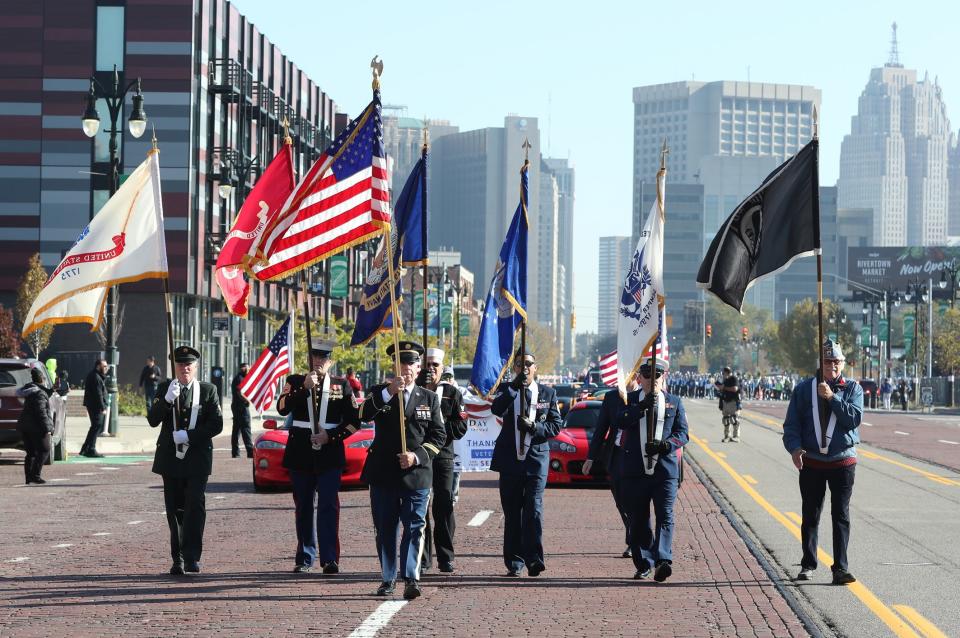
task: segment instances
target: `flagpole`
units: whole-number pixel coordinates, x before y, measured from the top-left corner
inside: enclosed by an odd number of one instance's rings
[[[651,408],[646,415],[646,430],[648,443],[654,440],[656,436],[656,426],[658,418],[658,403],[660,398],[657,389],[657,374],[656,370],[657,360],[656,348],[661,339],[660,321],[663,315],[658,304],[658,329],[656,338],[651,346],[652,360],[650,368],[651,380],[651,395],[653,400]],[[661,185],[664,181],[666,172],[665,157],[669,151],[666,144],[666,139],[664,139],[660,156],[661,161],[659,170],[657,174],[656,192],[659,216],[665,216],[665,203]],[[647,471],[653,467],[653,455],[647,453]],[[658,296],[663,291],[655,291]]]
[[[390,281],[389,290],[391,307],[389,311],[393,314],[392,329],[394,352],[394,362],[396,378],[401,378],[399,334],[396,293],[396,283],[391,233],[391,225],[387,224],[385,228],[384,237],[387,253],[388,276]],[[405,410],[403,389],[397,393],[399,412],[399,422],[401,446],[401,454],[407,454],[407,444],[405,426]],[[380,82],[379,77],[383,69],[383,63],[375,56],[370,65],[373,73],[372,88],[376,93],[380,88]],[[426,304],[426,296],[424,296],[424,304]]]
[[[421,151],[421,158],[424,162],[423,169],[421,173],[421,246],[424,253],[424,259],[422,265],[422,331],[424,348],[428,347],[428,277],[429,255],[427,244],[427,222],[426,159],[428,148],[428,133],[425,119],[424,121],[423,143]],[[439,332],[439,295],[438,297],[438,336]]]
[[[824,362],[823,349],[824,338],[823,331],[823,278],[820,217],[819,186],[819,144],[818,113],[815,105],[812,113],[813,125],[813,140],[816,146],[814,155],[812,189],[814,243],[816,256],[817,280],[818,336],[817,346],[818,356],[817,384],[822,383]],[[827,445],[827,419],[820,418],[820,444],[824,449]],[[823,399],[818,399],[818,409],[823,403]]]
[[[520,189],[520,198],[525,218],[527,215],[527,204],[524,187],[523,189],[524,174],[529,170],[529,150],[531,146],[528,139],[525,139],[523,146],[525,153],[525,158],[523,166],[521,170]],[[521,316],[520,333],[520,367],[522,373],[525,369],[526,339],[526,319]],[[525,416],[529,409],[526,405],[526,386],[520,388],[520,415],[514,416]],[[523,456],[525,452],[525,441],[526,433],[520,433],[518,451],[520,456]]]
[[[300,275],[303,300],[307,357],[307,368],[306,375],[308,376],[313,370],[311,347],[312,347],[312,339],[311,320],[308,291],[305,271],[301,270]],[[316,387],[314,386],[309,390],[312,409],[309,412],[311,419],[311,430],[313,434],[319,434],[319,428],[317,418]]]

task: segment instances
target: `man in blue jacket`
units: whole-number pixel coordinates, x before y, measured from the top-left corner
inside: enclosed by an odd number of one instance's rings
[[[679,484],[680,467],[677,451],[688,443],[688,425],[680,397],[663,392],[669,360],[658,358],[655,363],[647,359],[639,368],[640,389],[627,394],[627,404],[621,406],[616,417],[616,424],[619,431],[615,443],[620,449],[619,466],[621,501],[627,512],[632,556],[636,570],[634,579],[648,579],[652,571],[655,582],[663,582],[672,575],[672,539],[674,527],[673,510]],[[657,414],[653,440],[647,440],[647,413],[652,410]],[[652,502],[656,519],[656,529],[651,525],[650,508]]]
[[[846,381],[841,374],[845,360],[839,344],[827,339],[823,345],[822,382],[813,377],[798,383],[791,398],[783,427],[783,443],[799,473],[799,484],[802,501],[801,541],[803,554],[797,580],[806,582],[817,567],[818,526],[828,484],[830,489],[834,561],[832,568],[832,584],[846,585],[857,581],[848,570],[847,551],[850,529],[849,502],[852,494],[857,458],[855,447],[859,442],[858,430],[863,410],[863,391],[859,384]]]
[[[499,473],[499,492],[505,520],[503,556],[508,576],[517,577],[525,565],[530,576],[535,577],[546,569],[542,541],[543,494],[546,483],[550,453],[548,441],[559,433],[561,422],[555,389],[536,383],[536,359],[532,353],[526,352],[522,358],[519,351],[515,357],[513,381],[501,383],[491,406],[492,413],[502,418],[502,429],[496,441],[491,462],[491,470]]]

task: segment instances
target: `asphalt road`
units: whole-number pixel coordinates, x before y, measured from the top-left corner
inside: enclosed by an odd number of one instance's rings
[[[808,584],[789,581],[798,572],[800,559],[799,524],[800,500],[797,473],[781,443],[781,423],[786,403],[745,406],[741,443],[721,443],[720,415],[714,401],[687,399],[685,403],[691,427],[691,441],[688,450],[781,572],[785,583],[821,622],[823,631],[845,636],[960,636],[960,475],[957,471],[956,446],[938,440],[960,440],[951,419],[868,413],[862,436],[886,446],[888,450],[867,443],[861,446],[851,507],[850,569],[859,582],[846,588],[830,585],[831,544],[829,501],[820,526],[820,567]],[[918,459],[924,454],[936,459],[936,464]],[[892,451],[898,447],[912,456]]]

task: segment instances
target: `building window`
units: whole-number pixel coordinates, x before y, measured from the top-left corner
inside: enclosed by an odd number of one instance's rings
[[[124,6],[97,6],[96,62],[96,71],[112,71],[115,65],[117,69],[122,71],[124,67]]]

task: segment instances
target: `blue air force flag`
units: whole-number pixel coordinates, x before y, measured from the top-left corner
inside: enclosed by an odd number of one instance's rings
[[[528,221],[527,211],[528,193],[528,162],[525,163],[521,171],[521,197],[500,252],[498,261],[487,296],[472,369],[471,385],[476,393],[489,399],[509,367],[513,356],[515,335],[526,318]]]
[[[402,292],[400,266],[412,266],[424,263],[427,257],[426,209],[426,155],[414,165],[397,202],[392,219],[389,237],[394,258],[395,296],[399,303]],[[392,330],[394,314],[391,307],[386,246],[384,235],[365,281],[351,345],[362,345],[368,343],[378,332]]]
[[[647,353],[660,336],[661,315],[665,305],[665,294],[663,282],[663,270],[665,170],[661,169],[657,175],[657,197],[645,223],[625,277],[619,305],[617,343],[617,385],[622,396],[626,396],[626,385],[637,372]]]

